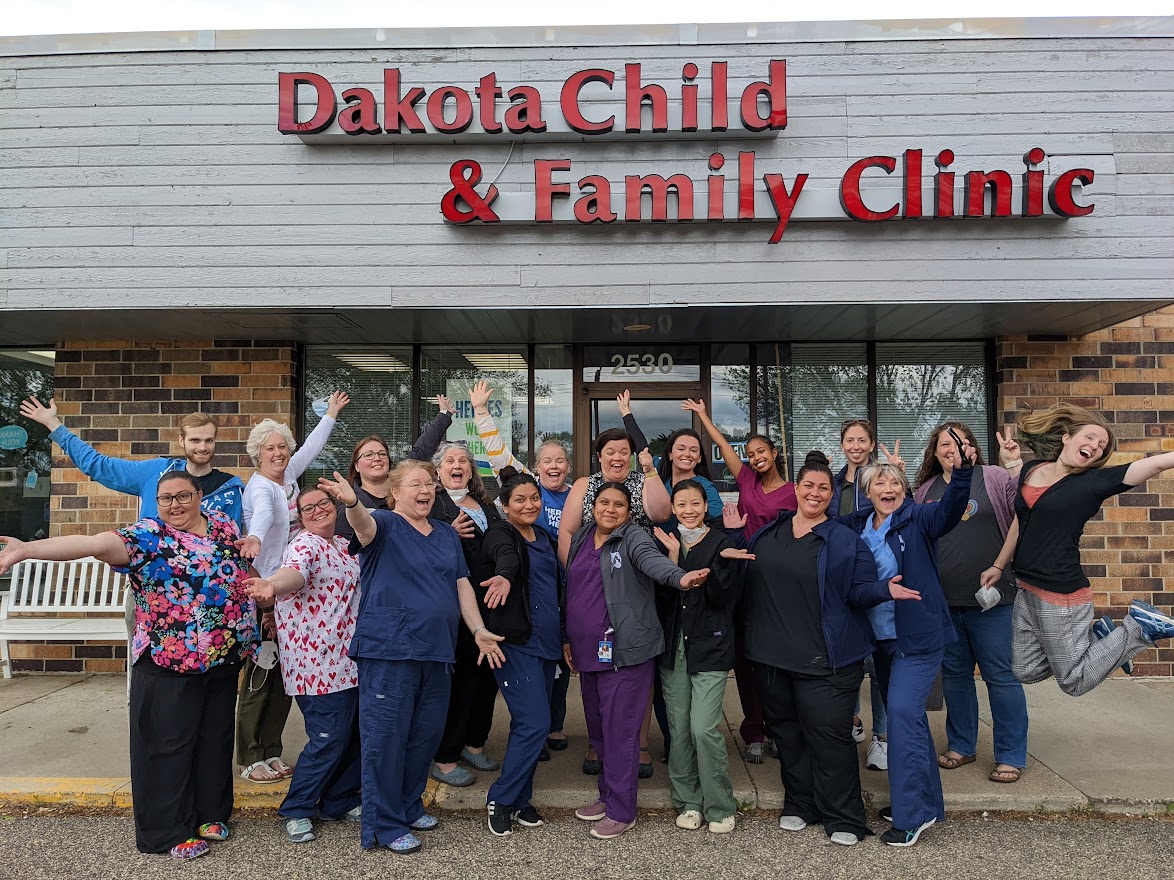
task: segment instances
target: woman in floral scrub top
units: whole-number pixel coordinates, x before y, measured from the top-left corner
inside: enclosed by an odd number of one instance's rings
[[[169,853],[185,860],[206,854],[209,840],[226,840],[233,801],[232,752],[237,681],[242,657],[255,655],[258,641],[254,604],[242,586],[251,569],[232,544],[241,537],[233,520],[215,511],[201,512],[199,483],[185,471],[166,473],[157,486],[158,515],[122,529],[93,536],[65,536],[27,543],[0,536],[0,575],[22,559],[68,560],[94,556],[128,575],[135,606],[135,631],[132,643],[133,674],[129,711],[131,779],[137,849],[146,853]]]
[[[284,690],[298,701],[309,740],[297,763],[288,793],[279,809],[290,842],[301,843],[315,839],[311,820],[315,817],[359,821],[361,816],[357,668],[347,649],[354,634],[359,598],[360,561],[347,552],[348,539],[335,535],[337,515],[335,504],[322,489],[305,489],[296,500],[301,530],[285,550],[282,567],[268,578],[248,581],[249,596],[266,605],[276,600],[275,611]]]

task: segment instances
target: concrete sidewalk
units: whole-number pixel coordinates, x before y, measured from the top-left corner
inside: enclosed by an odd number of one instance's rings
[[[1095,810],[1108,812],[1163,813],[1174,810],[1174,751],[1170,745],[1174,721],[1174,680],[1114,678],[1079,700],[1066,696],[1050,681],[1027,688],[1031,724],[1029,765],[1020,782],[1008,785],[987,781],[993,763],[990,719],[982,684],[979,760],[942,775],[948,811],[998,810],[1035,811]],[[64,676],[37,674],[0,681],[0,802],[61,803],[88,806],[130,806],[125,678],[116,675]],[[571,684],[567,724],[571,747],[539,766],[535,786],[537,807],[572,808],[592,799],[596,781],[580,772],[586,735],[576,681]],[[743,808],[777,810],[783,802],[777,761],[748,765],[736,733],[741,714],[732,680],[724,700],[734,793]],[[477,783],[466,789],[430,786],[428,797],[442,809],[480,809],[493,773],[480,773]],[[277,808],[288,784],[259,785],[237,780],[237,806]],[[641,782],[639,806],[651,809],[671,807],[665,766],[657,760],[654,778]],[[292,765],[307,740],[295,705],[285,734],[285,760]],[[862,770],[863,787],[874,804],[888,803],[887,774]],[[487,752],[501,758],[510,719],[501,699]],[[939,750],[945,749],[944,712],[929,713]],[[662,750],[655,723],[651,753],[658,760]],[[868,684],[862,689],[865,722],[868,726]]]

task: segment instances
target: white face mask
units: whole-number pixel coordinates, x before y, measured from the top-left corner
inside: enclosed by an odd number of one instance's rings
[[[698,528],[687,528],[678,522],[678,531],[682,539],[686,545],[691,545],[700,539],[709,528],[705,524]]]
[[[460,489],[446,489],[447,493],[454,503],[459,504],[468,494],[468,487]]]

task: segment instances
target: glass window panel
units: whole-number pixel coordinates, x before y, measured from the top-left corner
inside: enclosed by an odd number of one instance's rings
[[[954,343],[878,343],[876,347],[877,365],[877,426],[880,441],[888,445],[898,439],[902,441],[902,456],[905,460],[911,477],[916,474],[929,436],[936,426],[947,420],[963,421],[971,428],[979,442],[985,457],[989,462],[988,411],[985,344],[981,342]]]
[[[749,346],[744,344],[714,346],[712,352],[710,397],[706,402],[713,422],[728,440],[738,448],[737,444],[743,443],[751,433],[750,412],[750,399],[751,383]],[[736,485],[715,444],[711,443],[708,451],[715,483],[721,492],[736,492]]]
[[[698,346],[682,346],[662,345],[651,341],[646,345],[588,346],[584,348],[584,382],[621,383],[698,381],[700,377],[700,354]]]
[[[348,471],[354,446],[361,438],[370,435],[380,436],[388,443],[392,460],[397,461],[406,456],[416,438],[411,419],[412,385],[412,353],[410,347],[336,347],[308,346],[305,351],[305,392],[302,417],[303,439],[318,423],[325,410],[325,402],[331,392],[340,389],[350,394],[351,403],[344,409],[324,451],[311,465],[301,480],[302,487],[315,485],[319,476],[338,471],[345,476]]]
[[[534,438],[536,453],[545,441],[558,441],[566,447],[569,460],[573,462],[573,374],[571,345],[556,346],[535,346],[535,371],[534,408],[535,415]]]
[[[19,403],[32,394],[45,403],[53,396],[55,354],[54,350],[0,350],[0,533],[26,540],[48,537],[52,445],[45,427],[19,415]]]
[[[468,388],[481,379],[488,381],[494,391],[489,407],[503,436],[509,438],[510,448],[518,460],[528,461],[528,405],[529,383],[526,345],[506,347],[422,347],[421,354],[420,392],[421,396],[421,418],[432,418],[436,411],[435,397],[438,393],[448,395],[458,410],[446,439],[466,442],[478,462],[482,478],[490,488],[497,486],[476,430],[468,397]]]

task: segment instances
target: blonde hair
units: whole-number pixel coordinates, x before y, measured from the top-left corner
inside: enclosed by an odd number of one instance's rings
[[[1046,410],[1021,414],[1017,421],[1019,439],[1039,458],[1048,461],[1057,461],[1063,448],[1062,438],[1066,435],[1073,436],[1083,427],[1093,425],[1103,428],[1108,436],[1108,443],[1101,458],[1087,466],[1089,469],[1103,467],[1117,448],[1117,439],[1109,422],[1101,414],[1073,404],[1058,403]]]
[[[882,476],[895,476],[900,480],[907,496],[913,493],[907,476],[901,468],[889,462],[875,462],[866,466],[862,471],[861,480],[866,494],[875,480]]]
[[[269,436],[275,433],[279,435],[284,439],[291,454],[297,448],[297,444],[287,424],[279,423],[272,419],[265,419],[251,430],[246,442],[246,452],[256,466],[260,450]]]
[[[431,480],[435,483],[437,479],[437,473],[435,468],[430,462],[413,459],[403,459],[390,472],[388,478],[389,494],[399,489],[403,484],[408,473],[421,468],[427,472]]]
[[[184,417],[179,423],[180,437],[185,438],[187,429],[193,429],[211,425],[216,433],[218,431],[219,425],[216,419],[211,415],[201,412],[194,412]]]

